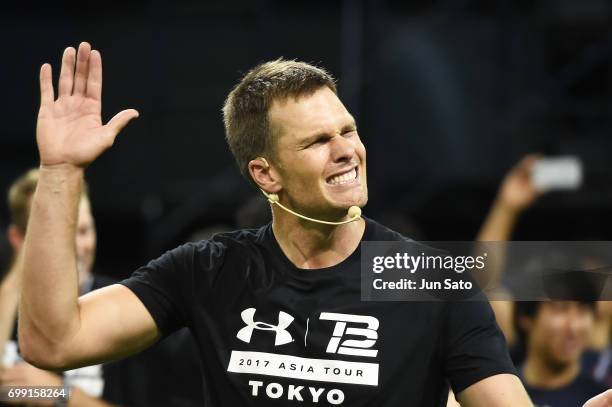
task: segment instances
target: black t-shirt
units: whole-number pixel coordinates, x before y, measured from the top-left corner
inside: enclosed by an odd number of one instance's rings
[[[577,407],[581,406],[589,399],[605,391],[604,386],[585,376],[579,375],[576,379],[566,386],[562,388],[551,390],[538,388],[530,386],[523,381],[527,391],[536,407]]]
[[[343,405],[348,406],[445,406],[449,382],[457,394],[479,380],[500,373],[515,373],[503,336],[496,324],[490,306],[485,302],[361,302],[360,248],[338,265],[322,269],[300,270],[281,251],[269,224],[260,229],[218,234],[210,240],[187,244],[168,252],[135,272],[132,277],[122,282],[138,296],[151,314],[165,336],[185,325],[191,329],[199,348],[207,406]],[[400,241],[406,238],[367,218],[363,241]]]

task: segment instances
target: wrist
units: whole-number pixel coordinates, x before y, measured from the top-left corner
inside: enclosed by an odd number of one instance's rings
[[[84,169],[85,168],[68,163],[45,164],[41,161],[39,168],[40,172],[43,172],[51,174],[74,175],[84,175]]]
[[[498,213],[502,213],[506,215],[514,217],[520,215],[524,208],[504,201],[504,200],[499,199],[495,202],[494,207]]]
[[[45,165],[41,164],[39,170],[38,188],[44,187],[46,189],[50,189],[54,194],[63,191],[71,191],[76,192],[81,190],[84,179],[84,169],[79,167],[68,164]]]

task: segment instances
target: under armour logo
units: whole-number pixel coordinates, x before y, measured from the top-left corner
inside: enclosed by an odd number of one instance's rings
[[[293,341],[291,334],[285,329],[295,320],[292,316],[282,311],[279,312],[278,317],[278,325],[274,325],[259,321],[255,322],[254,317],[256,310],[255,308],[249,308],[242,311],[241,316],[246,326],[239,330],[236,336],[243,342],[250,343],[251,337],[254,329],[261,330],[270,330],[276,332],[275,342],[274,345],[277,346],[289,343]]]

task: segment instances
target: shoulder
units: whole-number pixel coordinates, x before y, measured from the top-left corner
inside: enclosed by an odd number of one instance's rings
[[[209,251],[214,252],[219,252],[236,247],[242,247],[257,244],[263,237],[269,225],[266,225],[258,229],[243,229],[219,233],[214,234],[208,239],[184,243],[171,251],[177,254],[187,254],[197,252]]]
[[[217,263],[225,257],[229,251],[233,253],[240,252],[246,254],[258,246],[264,240],[269,224],[258,229],[244,229],[220,233],[214,235],[209,239],[186,243],[166,253],[166,256],[170,256],[174,262],[194,261],[200,263],[204,262],[210,265]]]
[[[372,219],[364,217],[366,224],[366,235],[364,236],[364,240],[371,241],[403,241],[412,242],[413,240],[391,229]]]

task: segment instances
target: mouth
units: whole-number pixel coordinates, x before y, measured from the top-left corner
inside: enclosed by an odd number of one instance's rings
[[[326,183],[329,185],[336,186],[344,185],[357,182],[359,177],[358,167],[357,166],[345,172],[331,176],[326,179]]]

